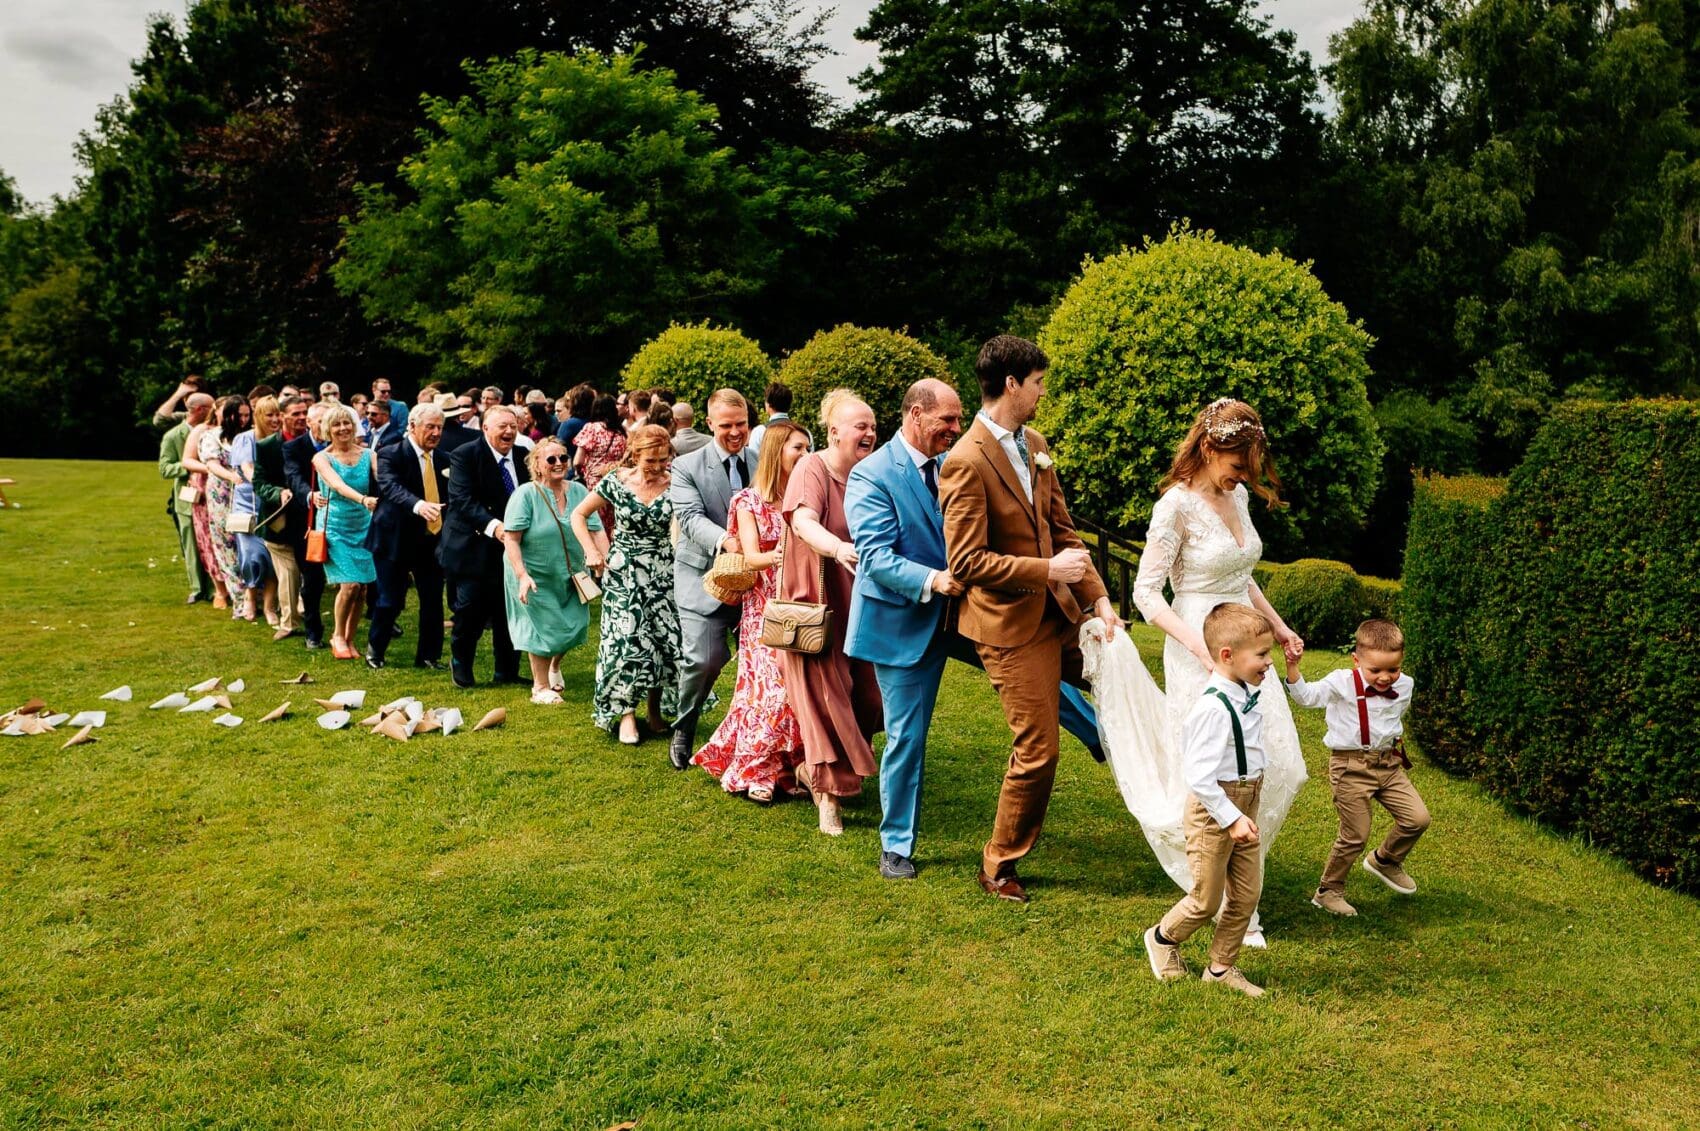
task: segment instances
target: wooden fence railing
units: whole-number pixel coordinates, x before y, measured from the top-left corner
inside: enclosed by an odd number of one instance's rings
[[[1096,568],[1119,614],[1130,621],[1136,617],[1132,599],[1133,586],[1143,545],[1088,518],[1076,514],[1072,516],[1077,529],[1088,544]]]

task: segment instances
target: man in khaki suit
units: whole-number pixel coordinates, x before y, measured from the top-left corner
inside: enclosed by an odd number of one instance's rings
[[[1026,427],[1043,395],[1048,359],[1033,342],[1002,334],[984,344],[975,363],[983,407],[943,464],[939,484],[950,573],[968,587],[959,604],[958,631],[975,645],[1000,699],[1015,741],[1001,790],[993,833],[984,849],[979,884],[989,894],[1020,903],[1028,899],[1015,868],[1039,837],[1054,780],[1059,746],[1058,717],[1060,681],[1083,685],[1077,626],[1094,614],[1114,631],[1121,623],[1074,527],[1042,435]]]

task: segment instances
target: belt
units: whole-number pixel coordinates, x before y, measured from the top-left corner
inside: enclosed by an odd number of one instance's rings
[[[1217,784],[1224,786],[1233,786],[1255,784],[1262,782],[1262,773],[1239,778],[1219,779]]]
[[[1367,764],[1386,763],[1408,767],[1410,763],[1400,747],[1389,747],[1372,750],[1352,749],[1331,749],[1330,754],[1360,760]]]

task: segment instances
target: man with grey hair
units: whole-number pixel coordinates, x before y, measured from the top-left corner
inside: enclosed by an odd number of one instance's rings
[[[680,401],[672,406],[673,419],[676,426],[672,439],[674,451],[677,456],[688,455],[699,450],[710,442],[710,437],[705,433],[694,429],[694,411],[689,402]],[[759,460],[759,450],[756,454]]]
[[[437,557],[448,489],[447,465],[436,458],[446,416],[436,405],[421,405],[413,409],[406,437],[377,451],[379,500],[365,542],[375,560],[377,593],[370,622],[365,658],[369,667],[381,669],[411,582],[419,597],[414,667],[440,670],[443,645],[443,573]]]
[[[517,488],[530,480],[527,465],[513,453],[520,420],[513,409],[497,402],[484,410],[482,437],[458,447],[450,458],[450,476],[439,551],[454,621],[451,642],[451,676],[457,687],[470,688],[476,685],[473,666],[478,642],[486,627],[492,629],[493,683],[519,683],[518,658],[508,631],[503,594],[504,518],[509,499]]]
[[[185,418],[167,431],[161,440],[158,464],[159,474],[171,484],[169,508],[177,528],[178,539],[189,585],[188,605],[213,598],[213,586],[202,566],[195,537],[192,513],[198,491],[189,487],[190,470],[183,461],[186,442],[191,431],[208,420],[215,403],[210,395],[197,391],[188,395]]]

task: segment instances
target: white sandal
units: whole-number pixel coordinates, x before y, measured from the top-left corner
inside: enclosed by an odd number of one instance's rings
[[[564,703],[563,697],[554,690],[549,688],[542,688],[532,690],[530,699],[533,704],[542,705],[555,705]]]

